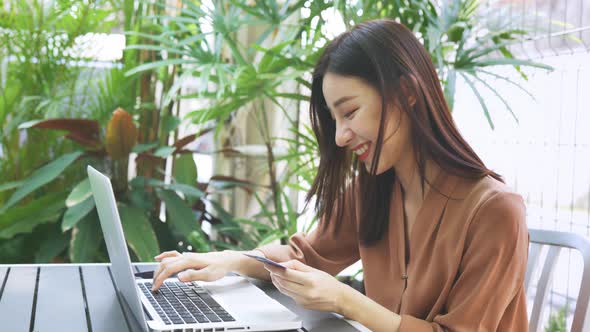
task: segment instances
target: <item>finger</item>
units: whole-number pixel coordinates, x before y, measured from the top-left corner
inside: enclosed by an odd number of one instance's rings
[[[281,283],[282,287],[289,291],[293,293],[300,294],[304,294],[309,288],[298,283],[294,282],[293,282],[278,275],[274,275],[273,277]]]
[[[190,269],[186,270],[178,274],[178,279],[183,282],[196,281],[214,281],[219,279],[223,276],[215,270],[208,267],[200,270]]]
[[[310,285],[309,279],[308,272],[303,272],[291,269],[290,268],[284,269],[272,266],[268,264],[265,264],[265,268],[272,273],[280,276],[284,279],[303,285]]]
[[[165,280],[174,274],[187,269],[191,267],[191,262],[186,256],[182,256],[174,260],[169,263],[165,263],[161,264],[162,268],[159,272],[158,276],[154,278],[153,285],[153,290],[157,290]]]
[[[316,270],[310,266],[307,265],[298,260],[291,260],[280,264],[290,269],[305,272],[310,272],[314,270]]]
[[[152,290],[157,290],[157,288],[161,285],[158,285],[158,287],[155,287],[156,279],[157,281],[158,277],[161,273],[166,267],[169,263],[170,264],[172,261],[180,259],[177,255],[176,257],[170,256],[171,257],[167,257],[163,258],[157,268],[155,269],[152,282],[154,286],[153,288],[152,286]]]
[[[299,301],[299,296],[297,293],[293,292],[285,287],[284,288],[283,281],[282,281],[275,276],[271,276],[271,280],[274,286],[282,293],[292,298],[296,301]]]
[[[163,259],[167,257],[172,257],[179,256],[180,254],[178,251],[174,250],[175,251],[167,251],[160,254],[154,257],[157,261],[161,261]]]

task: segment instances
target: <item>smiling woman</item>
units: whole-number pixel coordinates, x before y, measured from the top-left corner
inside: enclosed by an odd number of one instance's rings
[[[154,288],[173,272],[190,269],[179,276],[183,280],[210,280],[219,278],[229,271],[272,281],[278,289],[306,308],[337,312],[376,331],[527,331],[527,314],[523,282],[527,261],[528,235],[522,198],[506,187],[499,175],[487,168],[457,130],[448,108],[434,67],[427,52],[410,30],[392,20],[375,20],[358,25],[334,39],[326,48],[314,69],[310,105],[311,122],[319,144],[320,158],[318,174],[307,197],[308,202],[315,197],[317,213],[322,217],[317,229],[308,234],[296,233],[286,245],[267,245],[251,252],[281,263],[286,269],[264,264],[235,252],[196,254],[165,253],[157,257],[162,263],[155,275]],[[363,265],[366,296],[337,281],[333,276],[360,259]]]
[[[268,257],[278,261],[296,260],[292,269],[303,271],[320,270],[333,276],[361,258],[367,297],[349,290],[322,293],[336,299],[331,309],[362,323],[374,331],[527,331],[526,297],[522,286],[527,259],[528,235],[522,198],[506,187],[499,175],[487,168],[457,130],[450,113],[434,67],[427,52],[409,29],[391,20],[376,20],[361,24],[337,37],[328,45],[316,66],[313,75],[311,102],[311,122],[319,144],[321,158],[317,177],[306,199],[316,198],[316,211],[323,217],[318,229],[309,234],[295,234],[286,246],[269,245],[258,249]],[[304,296],[292,294],[289,281],[306,284],[305,277],[276,269],[271,276],[277,286],[303,303],[314,302]],[[318,288],[332,289],[324,276]]]

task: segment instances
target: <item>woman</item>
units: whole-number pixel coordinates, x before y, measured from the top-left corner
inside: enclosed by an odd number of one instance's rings
[[[445,101],[437,75],[427,52],[411,32],[402,25],[390,20],[376,20],[361,24],[339,36],[328,45],[314,70],[311,97],[311,122],[318,140],[321,155],[318,174],[306,200],[316,197],[316,211],[323,217],[317,229],[309,234],[295,234],[286,245],[267,245],[251,252],[284,263],[286,270],[263,264],[232,251],[217,252],[204,254],[167,252],[155,257],[161,263],[154,279],[154,289],[173,273],[186,270],[178,275],[182,281],[219,279],[229,271],[272,281],[277,288],[306,308],[336,312],[361,323],[373,331],[526,331],[528,323],[523,282],[528,252],[528,237],[523,200],[504,185],[500,176],[487,168],[458,132]],[[360,259],[363,264],[366,296],[337,281],[333,276]]]

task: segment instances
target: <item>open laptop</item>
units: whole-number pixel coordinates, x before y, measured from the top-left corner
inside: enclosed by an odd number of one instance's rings
[[[263,291],[240,276],[228,276],[213,282],[194,282],[184,283],[175,278],[168,278],[158,292],[151,292],[151,280],[143,279],[135,279],[110,179],[88,165],[88,174],[110,260],[112,264],[111,270],[115,285],[123,300],[141,326],[144,331],[216,332],[221,331],[233,332],[244,331],[265,331],[297,329],[302,327],[302,322],[297,316],[281,304],[267,295]]]

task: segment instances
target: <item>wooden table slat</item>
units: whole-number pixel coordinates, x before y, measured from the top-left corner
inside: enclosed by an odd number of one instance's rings
[[[38,268],[32,267],[12,267],[8,273],[6,283],[0,301],[0,319],[2,331],[29,332],[37,273]],[[0,271],[0,287],[6,275],[8,268],[1,268],[5,271]]]
[[[71,266],[49,267],[43,266],[40,271],[34,327],[34,331],[43,332],[59,331],[64,332],[70,331],[75,332],[88,331],[86,319],[85,305],[83,297],[80,275],[78,266]]]
[[[116,294],[107,266],[82,266],[82,273],[85,287],[88,309],[90,316],[92,331],[129,331],[128,325],[124,316],[121,305]]]

